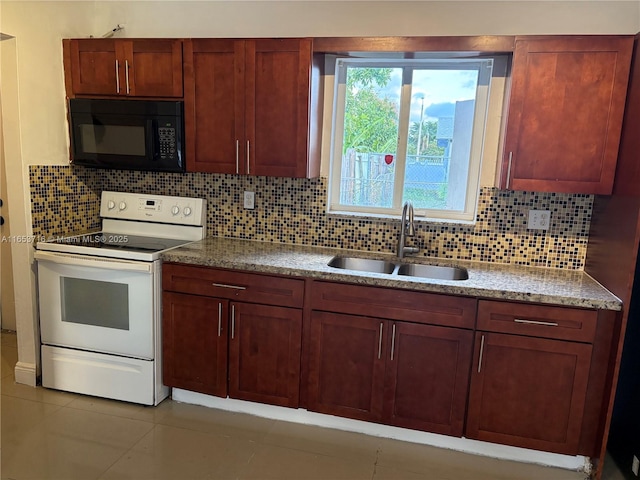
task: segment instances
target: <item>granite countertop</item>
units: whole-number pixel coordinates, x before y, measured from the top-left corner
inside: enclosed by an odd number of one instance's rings
[[[579,271],[520,266],[416,257],[405,258],[401,263],[423,263],[466,267],[469,276],[468,280],[447,280],[431,279],[337,269],[326,265],[335,255],[355,257],[384,259],[399,263],[398,258],[394,255],[328,248],[268,243],[237,239],[211,237],[163,253],[161,257],[163,261],[274,274],[321,279],[366,285],[408,289],[428,292],[507,300],[537,302],[541,303],[607,310],[621,310],[622,302],[585,272]]]

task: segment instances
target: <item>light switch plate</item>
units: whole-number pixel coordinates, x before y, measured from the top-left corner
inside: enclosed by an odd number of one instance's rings
[[[244,194],[244,200],[243,204],[245,209],[254,209],[255,207],[255,192],[249,191],[245,191]]]
[[[528,221],[527,228],[535,230],[548,230],[550,225],[550,210],[529,210]]]

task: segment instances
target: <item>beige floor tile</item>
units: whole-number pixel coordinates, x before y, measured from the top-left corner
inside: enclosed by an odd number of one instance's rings
[[[345,480],[369,480],[373,478],[374,466],[373,462],[347,460],[340,458],[321,455],[270,445],[262,445],[249,463],[246,469],[239,476],[240,480]]]
[[[14,397],[51,404],[56,405],[63,406],[67,405],[75,399],[79,395],[66,392],[44,388],[40,386],[34,387],[15,383],[14,376],[13,375],[2,378],[1,389],[2,395]]]
[[[314,453],[348,459],[375,462],[380,442],[380,438],[349,432],[315,426],[298,424],[289,422],[275,422],[267,435],[262,439],[262,443]]]
[[[11,397],[5,396],[2,398],[1,411],[2,422],[1,425],[1,433],[3,442],[11,442],[43,422],[46,417],[51,414],[60,409],[60,406],[52,405],[39,402]]]
[[[1,346],[1,374],[2,378],[13,375],[15,365],[18,359],[18,352],[16,347],[6,346]]]
[[[147,433],[153,428],[152,424],[144,422],[59,407],[58,410],[48,415],[37,425],[3,444],[2,474],[4,478],[85,480],[96,479]],[[9,400],[20,401],[4,396],[3,405]],[[39,404],[45,407],[56,408],[46,404]]]
[[[518,462],[505,461],[483,456],[467,454],[461,452],[387,439],[383,439],[378,457],[378,466],[398,469],[423,475],[430,475],[436,479],[457,480],[584,480],[586,476],[584,473]]]
[[[255,452],[256,444],[247,440],[234,439],[220,435],[206,433],[163,425],[158,425],[129,451],[102,476],[100,480],[160,480],[231,479],[236,478],[239,471],[245,467]]]
[[[120,417],[130,418],[141,410],[142,406],[136,404],[86,395],[79,395],[75,398],[67,405],[70,408],[91,412]]]
[[[161,424],[193,430],[249,440],[258,441],[264,437],[275,421],[273,420],[241,413],[230,412],[177,402],[172,402],[167,405],[166,412],[157,422]]]
[[[442,480],[428,474],[422,474],[408,471],[397,468],[390,467],[376,466],[373,480]]]

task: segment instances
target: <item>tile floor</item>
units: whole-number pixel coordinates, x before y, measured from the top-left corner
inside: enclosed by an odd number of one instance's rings
[[[272,420],[175,402],[168,399],[156,407],[147,407],[15,384],[13,374],[17,351],[14,334],[1,333],[2,380],[1,385],[1,478],[9,480],[38,479],[91,480],[133,479],[137,480],[248,479],[448,480],[583,480],[586,476],[580,473],[465,454],[421,445],[322,428]],[[607,474],[607,480],[623,479]]]

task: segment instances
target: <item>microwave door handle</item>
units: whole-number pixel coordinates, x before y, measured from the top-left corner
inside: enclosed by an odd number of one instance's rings
[[[147,120],[147,129],[148,133],[147,140],[147,151],[151,153],[151,157],[153,161],[158,161],[160,156],[159,140],[158,135],[158,124],[156,120]]]

